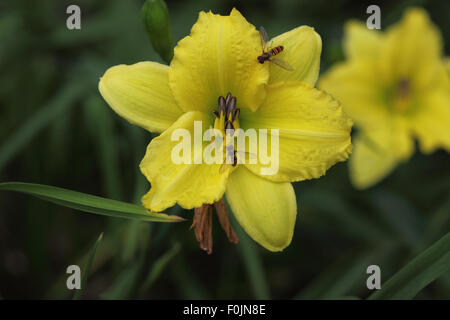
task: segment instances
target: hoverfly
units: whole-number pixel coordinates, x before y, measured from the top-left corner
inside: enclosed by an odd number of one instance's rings
[[[251,159],[255,159],[256,155],[252,153],[248,152],[240,151],[235,150],[233,145],[229,145],[225,147],[227,152],[226,158],[229,159],[229,160],[222,164],[219,169],[219,173],[221,174],[225,172],[228,168],[236,166],[238,162],[237,155],[238,154],[241,156],[250,158]]]
[[[231,149],[233,148],[232,145],[229,151],[228,151],[227,152],[227,158],[232,159],[231,162],[233,163],[224,163],[220,166],[219,171],[220,174],[224,173],[227,169],[231,167],[235,167],[238,162],[237,156],[235,155],[239,154],[242,157],[247,157],[250,159],[256,159],[256,155],[253,153],[244,151],[232,150]],[[227,151],[228,149],[228,147],[227,146]]]
[[[269,61],[286,70],[290,71],[294,70],[290,64],[283,60],[278,57],[274,57],[285,49],[283,46],[271,47],[271,43],[269,43],[269,39],[267,33],[263,27],[261,26],[259,30],[260,38],[261,39],[262,53],[261,55],[257,57],[258,62],[262,64],[266,61]]]

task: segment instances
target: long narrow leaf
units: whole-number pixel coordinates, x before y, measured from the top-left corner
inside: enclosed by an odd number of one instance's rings
[[[91,195],[51,186],[37,184],[17,182],[8,182],[4,183],[0,183],[0,190],[14,191],[29,194],[50,202],[85,212],[121,218],[134,219],[145,221],[162,222],[176,222],[185,221],[181,217],[159,213],[150,213],[144,207],[137,205]]]
[[[317,213],[329,220],[333,223],[333,227],[340,229],[340,232],[350,235],[373,244],[377,244],[380,239],[386,239],[388,236],[380,226],[360,213],[358,209],[354,208],[349,201],[345,201],[341,195],[340,197],[337,193],[323,190],[309,190],[302,193],[301,205],[305,207],[309,206],[318,210]]]
[[[253,291],[255,298],[261,300],[270,299],[270,294],[269,285],[268,285],[264,268],[258,249],[255,243],[250,239],[237,222],[235,218],[231,214],[230,218],[231,222],[240,242],[238,246],[238,249],[245,266]],[[226,203],[228,212],[232,212],[227,202]]]
[[[140,289],[141,294],[148,290],[152,285],[159,277],[172,259],[180,250],[181,246],[179,243],[175,243],[173,247],[156,260],[144,283]]]
[[[411,299],[417,295],[420,291],[430,283],[435,280],[446,271],[450,270],[450,232],[423,252],[393,276],[383,285],[381,289],[372,294],[368,299]]]
[[[133,293],[136,285],[138,281],[143,264],[144,260],[143,259],[139,259],[126,268],[123,268],[123,271],[121,271],[111,286],[104,292],[100,294],[100,298],[106,300],[118,300],[129,299]]]
[[[73,299],[76,300],[80,299],[81,296],[86,286],[88,276],[95,256],[97,249],[97,248],[103,237],[103,233],[101,233],[91,250],[89,256],[85,269],[83,271],[81,282],[81,289],[77,291],[74,295]]]

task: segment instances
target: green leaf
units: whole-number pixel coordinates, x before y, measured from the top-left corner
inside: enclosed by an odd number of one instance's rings
[[[193,266],[191,262],[186,259],[184,255],[184,250],[182,250],[174,257],[174,261],[170,266],[171,271],[171,275],[170,279],[175,288],[178,292],[182,299],[197,300],[207,300],[212,298],[208,290],[204,286],[203,279],[202,275],[198,276],[194,270],[192,270]]]
[[[334,299],[348,294],[355,285],[359,283],[364,283],[365,269],[371,259],[373,259],[373,256],[369,250],[366,250],[361,252],[353,252],[349,254],[345,254],[333,263],[311,281],[294,299]]]
[[[414,248],[418,245],[420,235],[423,234],[423,230],[424,222],[422,217],[414,206],[405,198],[399,196],[393,191],[379,188],[379,189],[372,191],[369,195],[369,199],[376,211],[380,216],[393,230],[396,235],[406,244]]]
[[[314,278],[310,282],[294,299],[342,299],[347,296],[354,296],[367,289],[365,280],[367,276],[366,272],[366,268],[370,265],[372,261],[377,261],[378,264],[381,264],[388,260],[392,259],[392,256],[398,252],[398,246],[391,242],[382,243],[376,248],[368,248],[353,250],[348,253],[343,252],[342,256],[328,266]]]
[[[181,246],[177,241],[172,248],[156,260],[142,287],[140,289],[141,294],[148,290],[151,286],[158,278],[162,273],[169,263],[173,258],[181,249]]]
[[[374,221],[365,215],[359,210],[354,207],[351,202],[335,192],[324,190],[311,189],[302,193],[302,197],[298,199],[299,205],[305,207],[309,206],[317,210],[317,214],[323,216],[333,224],[333,228],[340,229],[341,233],[350,235],[373,244],[377,244],[382,239],[386,239],[390,236],[385,233],[383,229]]]
[[[393,276],[383,285],[381,289],[372,294],[368,299],[411,299],[417,295],[420,291],[430,283],[435,280],[441,275],[450,269],[450,232],[423,252]]]
[[[449,213],[450,211],[450,193],[447,197],[446,201],[435,210],[428,215],[429,217],[423,236],[422,243],[426,244],[436,240],[439,236],[445,233],[445,231],[449,229],[450,217]]]
[[[81,281],[81,289],[77,291],[74,295],[73,300],[79,300],[86,286],[87,280],[96,252],[97,248],[103,237],[103,233],[101,233],[95,243],[90,252],[89,258],[86,265],[85,269],[84,269]]]
[[[123,194],[119,165],[118,144],[118,139],[115,137],[114,124],[112,116],[112,111],[101,98],[99,94],[95,93],[88,98],[84,103],[86,120],[92,139],[96,145],[96,149],[99,160],[99,164],[103,177],[104,189],[108,197],[122,200]]]
[[[238,249],[245,266],[253,291],[254,295],[257,300],[265,300],[270,299],[270,293],[269,286],[266,279],[266,275],[261,257],[260,256],[257,245],[247,235],[232,214],[229,215],[230,221],[239,239]],[[226,200],[227,211],[231,213],[232,211]]]
[[[135,286],[138,281],[140,273],[143,263],[143,259],[140,259],[128,267],[124,269],[118,276],[110,288],[109,288],[104,292],[100,294],[100,299],[111,300],[115,300],[128,299],[132,295]]]
[[[144,207],[137,205],[91,195],[51,186],[37,184],[17,182],[8,182],[4,183],[0,183],[0,190],[14,191],[29,194],[44,200],[60,205],[81,211],[91,213],[121,218],[134,219],[145,221],[162,222],[176,222],[185,221],[181,217],[159,213],[150,213]]]

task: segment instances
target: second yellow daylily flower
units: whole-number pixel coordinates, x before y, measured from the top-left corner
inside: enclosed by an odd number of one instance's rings
[[[358,188],[370,187],[385,177],[401,162],[409,158],[414,150],[414,138],[418,139],[422,152],[429,153],[440,147],[450,152],[450,91],[449,80],[442,57],[442,39],[437,29],[430,21],[425,11],[420,9],[410,9],[406,13],[402,21],[388,29],[385,33],[368,29],[363,23],[351,22],[346,25],[344,45],[347,60],[333,67],[319,82],[319,87],[334,95],[342,104],[344,109],[354,120],[359,132],[354,142],[354,151],[349,161],[351,182]]]
[[[185,209],[197,208],[218,203],[225,194],[228,202],[239,223],[252,238],[270,251],[282,250],[291,243],[297,212],[296,197],[291,182],[320,177],[332,165],[347,158],[351,150],[350,133],[352,122],[344,113],[338,103],[328,95],[314,88],[319,70],[321,43],[320,37],[310,27],[300,27],[274,38],[273,45],[283,45],[286,49],[280,55],[296,69],[290,72],[268,63],[259,64],[256,57],[262,53],[259,32],[234,8],[228,17],[202,12],[189,35],[180,41],[174,51],[174,57],[169,67],[153,62],[142,62],[129,66],[121,65],[110,68],[100,80],[99,87],[102,96],[118,114],[133,123],[161,135],[151,141],[140,167],[143,173],[151,183],[151,189],[142,199],[143,205],[151,211],[161,211],[177,203]],[[279,169],[277,175],[260,175],[261,164],[241,164],[223,171],[220,164],[174,164],[171,160],[171,153],[177,142],[170,139],[176,129],[185,129],[194,135],[194,121],[202,121],[203,131],[218,123],[211,111],[218,109],[218,97],[225,97],[229,93],[236,98],[236,103],[241,112],[237,124],[244,129],[279,129]],[[203,218],[195,219],[194,225],[205,223]],[[203,237],[202,229],[195,233],[198,239]],[[208,208],[197,211],[207,215]]]

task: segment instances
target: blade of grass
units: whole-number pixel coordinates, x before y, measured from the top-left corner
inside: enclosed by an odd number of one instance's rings
[[[450,214],[449,216],[450,208],[450,193],[446,200],[439,208],[429,215],[430,219],[429,217],[424,233],[422,237],[422,242],[421,247],[426,248],[424,244],[430,243],[438,238],[439,235],[442,235],[444,230],[448,230],[448,225],[450,221]]]
[[[100,296],[101,298],[107,300],[112,300],[125,299],[129,298],[134,290],[136,284],[139,277],[141,268],[144,260],[140,259],[127,268],[124,269],[119,275],[111,287],[104,292]]]
[[[381,289],[372,294],[368,299],[372,300],[377,299],[412,299],[425,287],[445,272],[450,270],[450,232],[443,237],[427,249],[420,254],[392,277],[383,285]]]
[[[310,190],[302,193],[301,201],[299,198],[299,206],[307,207],[308,206],[317,209],[317,213],[334,222],[334,227],[339,228],[342,233],[351,235],[359,239],[364,240],[369,243],[376,245],[382,239],[387,239],[389,236],[376,224],[352,206],[340,196],[336,193],[323,190]]]
[[[152,230],[151,225],[137,220],[133,220],[128,223],[125,228],[124,233],[124,239],[126,240],[119,239],[120,241],[124,241],[123,248],[121,254],[121,259],[124,264],[127,264],[140,253],[142,253],[148,248],[151,238],[152,234]]]
[[[87,283],[87,279],[89,275],[89,272],[91,268],[98,246],[101,241],[103,237],[103,233],[101,233],[95,243],[90,252],[90,253],[85,269],[84,269],[81,281],[81,289],[76,291],[76,292],[73,297],[73,300],[77,300],[80,299],[85,289]]]
[[[270,299],[270,294],[263,265],[256,244],[250,239],[237,222],[233,215],[230,214],[230,219],[233,227],[239,239],[238,249],[247,271],[255,298],[261,300],[265,300]],[[232,212],[227,202],[226,203],[227,209],[229,213]]]
[[[102,241],[102,250],[96,252],[96,256],[90,269],[90,273],[94,273],[110,262],[117,254],[117,250],[115,244],[112,240],[109,234],[107,236],[103,236]],[[59,274],[60,275],[53,283],[44,296],[45,299],[53,300],[56,299],[70,299],[70,293],[67,289],[66,284],[67,278],[67,274],[64,272]],[[73,259],[76,265],[83,265],[89,258],[90,251],[88,246],[86,250],[81,250],[75,258]]]
[[[91,213],[115,217],[140,220],[144,221],[163,222],[176,222],[185,221],[181,217],[159,213],[150,213],[144,207],[137,205],[91,195],[52,186],[28,183],[16,182],[7,182],[5,183],[0,183],[0,190],[14,191],[28,194],[53,203],[81,211]]]
[[[178,254],[181,248],[181,246],[177,241],[170,250],[165,253],[156,260],[144,283],[140,289],[140,296],[147,291],[159,277],[167,266],[169,262],[173,259],[176,254]]]
[[[170,264],[171,275],[170,279],[175,287],[179,292],[179,296],[184,299],[191,300],[204,300],[211,299],[211,295],[203,285],[201,281],[197,277],[195,273],[191,270],[192,266],[186,259],[184,255],[184,251],[182,251],[174,257],[175,261]]]
[[[367,248],[362,250],[356,250],[342,256],[328,267],[310,282],[294,299],[336,299],[350,295],[355,295],[365,289],[365,278],[367,277],[366,268],[375,261],[379,264],[391,258],[397,251],[398,247],[389,242],[381,244],[378,248],[374,249]]]
[[[89,130],[91,138],[96,147],[96,151],[98,166],[101,170],[101,179],[103,183],[103,188],[108,198],[119,200],[124,200],[125,198],[122,188],[123,183],[120,175],[118,145],[118,137],[115,136],[114,123],[110,109],[98,93],[93,93],[84,103],[84,108],[85,122]],[[128,244],[123,240],[119,234],[124,225],[119,219],[108,219],[107,231],[116,242],[115,246],[117,247],[118,252],[124,252],[123,248]],[[120,264],[120,257],[118,254],[115,259],[117,264]],[[130,223],[137,223],[135,220]]]
[[[114,135],[114,123],[112,118],[110,109],[97,93],[89,97],[85,102],[84,107],[86,119],[91,136],[97,147],[97,152],[99,160],[99,165],[102,171],[104,186],[107,196],[114,199],[123,200],[123,196],[121,178],[119,174],[120,170],[119,171],[118,151],[117,140]]]
[[[138,250],[145,251],[149,245],[153,229],[153,224],[145,224],[137,220],[129,222],[125,232],[126,236],[123,246],[122,255],[122,259],[125,264],[129,263],[133,257],[135,257]],[[136,157],[135,161],[138,164],[142,158],[145,151],[145,138],[144,131],[139,128],[131,126],[127,124],[126,129],[130,140],[135,148]],[[148,183],[137,166],[135,173],[135,185],[133,193],[133,203],[140,204],[142,195],[148,190]]]
[[[244,262],[248,276],[249,276],[255,298],[259,300],[265,300],[270,299],[269,287],[267,283],[264,269],[258,250],[256,246],[239,227],[237,228],[234,224],[234,228],[239,238],[240,242],[239,246],[239,251]]]
[[[75,100],[82,95],[82,92],[87,88],[86,84],[82,84],[75,82],[68,85],[57,95],[45,106],[38,111],[32,116],[15,132],[8,137],[0,147],[0,170],[23,148],[25,147],[36,134],[55,119],[68,108],[74,105]]]
[[[362,279],[366,276],[364,268],[367,266],[371,256],[368,251],[348,254],[340,258],[334,263],[333,263],[309,283],[294,299],[330,299],[342,296],[348,293],[350,288],[357,282],[363,283]]]
[[[417,248],[419,240],[419,235],[423,233],[422,226],[424,225],[424,221],[419,213],[407,199],[401,197],[390,190],[385,190],[379,189],[371,192],[369,198],[375,210],[386,222],[404,243],[408,245],[412,248]]]
[[[235,295],[241,282],[239,279],[240,273],[240,265],[235,263],[237,254],[235,246],[226,246],[221,254],[220,261],[220,268],[218,271],[218,277],[216,289],[216,293],[215,298],[221,300],[232,299]]]

